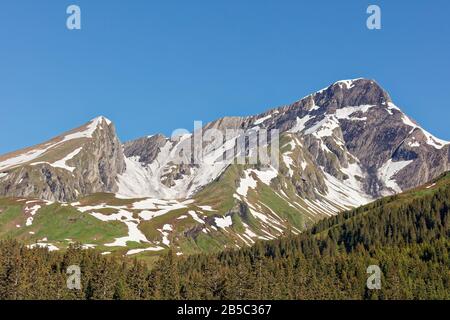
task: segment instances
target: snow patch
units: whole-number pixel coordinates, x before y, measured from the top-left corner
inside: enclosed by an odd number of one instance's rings
[[[164,250],[164,248],[159,246],[155,247],[151,247],[140,249],[134,249],[130,250],[125,254],[128,255],[132,255],[147,251],[159,251]]]
[[[227,216],[223,218],[216,217],[215,220],[215,222],[217,226],[218,227],[224,229],[231,226],[232,224],[232,220],[231,216]]]
[[[120,238],[116,238],[114,242],[106,244],[104,245],[109,247],[118,246],[127,246],[127,242],[141,242],[148,243],[149,241],[142,232],[138,229],[138,225],[140,221],[137,219],[133,218],[133,213],[119,208],[119,212],[113,214],[107,215],[95,212],[92,212],[89,214],[100,220],[105,222],[112,221],[119,221],[125,224],[128,228],[128,235]]]
[[[272,115],[270,114],[268,115],[260,118],[253,122],[255,123],[252,124],[257,125],[261,124],[272,117]]]
[[[449,145],[450,143],[449,141],[445,141],[441,139],[437,138],[430,133],[425,130],[421,128],[420,128],[425,136],[427,140],[427,144],[432,146],[437,149],[441,149],[447,145]]]
[[[305,170],[308,164],[307,163],[305,160],[302,160],[300,164],[302,168],[303,172]]]
[[[411,142],[410,140],[407,145],[411,147],[420,147],[420,143],[417,141]]]
[[[26,222],[26,226],[31,226],[33,222],[34,216],[41,207],[41,205],[36,205],[34,206],[29,208],[25,208],[25,213],[31,216],[27,218]]]
[[[257,181],[249,174],[247,170],[245,170],[244,173],[244,178],[241,178],[239,187],[235,190],[238,194],[243,196],[246,197],[249,189],[255,189],[257,185]]]
[[[197,167],[191,167],[191,174],[184,174],[179,178],[174,180],[174,185],[169,187],[163,183],[167,175],[177,167],[173,164],[182,162],[187,163],[191,163],[191,158],[184,154],[185,159],[178,159],[182,150],[191,146],[191,134],[182,136],[177,142],[168,141],[160,150],[155,160],[147,165],[140,163],[138,157],[125,158],[126,166],[126,171],[122,174],[118,176],[118,197],[127,198],[151,197],[162,199],[183,199],[188,198],[202,187],[215,179],[228,167],[229,163],[222,160],[222,156],[225,151],[234,148],[235,144],[235,138],[228,140],[221,148],[204,150],[204,155],[202,163]]]
[[[98,245],[92,244],[83,244],[82,247],[82,249],[86,249],[85,250],[89,249],[93,249]]]
[[[400,108],[397,107],[394,103],[390,102],[388,102],[387,105],[387,109],[386,109],[389,114],[392,115],[393,115],[393,112],[391,111],[395,110],[399,112],[401,112]]]
[[[296,119],[296,123],[290,130],[286,131],[290,133],[302,132],[306,127],[306,123],[310,120],[316,117],[308,114],[302,118],[297,117]]]
[[[321,108],[317,105],[316,104],[314,98],[313,100],[313,104],[310,110],[308,111],[313,111],[318,110]]]
[[[188,214],[196,221],[202,224],[206,224],[205,223],[202,219],[198,217],[197,213],[194,211],[190,210],[189,212],[188,210]]]
[[[351,117],[351,115],[358,112],[365,113],[371,109],[372,107],[376,107],[373,105],[363,105],[359,106],[350,106],[342,108],[336,110],[335,114],[338,119],[344,119],[358,121],[363,121],[368,119],[366,118],[361,118]]]
[[[422,128],[414,122],[407,116],[404,114],[402,114],[402,120],[405,125],[412,127],[412,130],[409,132],[411,133],[416,129],[417,129],[421,130],[425,137],[427,141],[426,142],[427,144],[432,146],[437,149],[441,149],[447,145],[449,145],[450,143],[449,141],[446,141],[438,138],[434,136],[430,133],[424,129]]]
[[[378,171],[378,176],[381,181],[384,182],[385,186],[391,189],[395,192],[398,193],[402,192],[402,189],[398,185],[393,177],[400,171],[413,162],[413,160],[403,161],[399,161],[395,162],[390,158]]]
[[[291,178],[293,176],[294,172],[292,168],[294,166],[294,162],[292,158],[289,156],[293,153],[291,152],[287,152],[282,155],[283,160],[286,165],[288,169],[288,174]]]
[[[4,161],[0,162],[0,170],[2,170],[20,165],[31,161],[37,158],[43,154],[49,149],[47,148],[43,149],[32,150],[20,155],[7,159]]]
[[[174,210],[182,209],[187,207],[187,204],[189,204],[193,202],[193,200],[187,200],[183,202],[182,202],[175,201],[169,202],[163,205],[159,205],[156,207],[157,211],[151,211],[147,210],[143,211],[138,215],[144,220],[150,220],[154,218],[155,217],[161,216],[165,214]]]
[[[57,161],[53,163],[43,162],[39,162],[31,163],[31,165],[35,166],[33,165],[47,164],[53,167],[58,168],[64,169],[69,171],[72,172],[77,168],[75,167],[70,167],[65,163],[70,160],[78,154],[82,149],[82,147],[80,147],[72,152],[62,159]]]
[[[246,197],[249,189],[255,189],[257,185],[257,181],[253,178],[252,174],[256,175],[259,180],[266,185],[270,185],[271,181],[278,175],[278,171],[272,167],[270,167],[265,170],[248,169],[244,171],[244,178],[241,178],[239,187],[237,188],[236,192],[242,196]]]
[[[213,212],[218,211],[211,208],[213,207],[210,206],[205,206],[207,205],[203,206],[202,206],[198,205],[200,206],[196,206],[205,211],[207,211]]]
[[[312,134],[318,138],[324,138],[322,137],[332,136],[333,134],[334,129],[338,128],[340,127],[339,123],[337,119],[334,115],[326,115],[322,120],[316,123],[311,127],[304,131],[306,135],[311,134]]]
[[[357,78],[359,79],[342,80],[336,82],[332,85],[338,84],[342,89],[342,87],[346,89],[350,89],[354,87],[355,86],[354,82],[357,80],[359,80],[362,78]]]
[[[162,242],[162,243],[167,246],[171,245],[170,244],[169,237],[168,239],[169,233],[169,232],[173,231],[173,229],[172,225],[168,224],[165,224],[162,229],[158,229],[159,233],[160,231],[163,237]]]
[[[112,122],[106,118],[102,116],[100,116],[90,121],[90,122],[85,130],[66,135],[58,144],[67,141],[75,139],[86,138],[92,138],[94,133],[97,129],[98,128],[102,128],[102,123],[105,121],[109,126]]]
[[[51,164],[51,166],[56,167],[58,167],[69,171],[72,172],[76,169],[75,167],[71,167],[66,164],[66,162],[70,160],[78,154],[82,149],[82,147],[80,147],[75,150],[62,159]]]
[[[57,251],[60,249],[54,245],[50,243],[39,242],[34,244],[28,245],[27,244],[27,248],[31,249],[38,248],[47,248],[49,252],[53,251]]]
[[[267,185],[270,185],[271,181],[278,175],[278,171],[272,167],[270,167],[264,170],[258,170],[250,169],[251,172],[255,173],[260,181]]]
[[[366,194],[362,185],[359,181],[357,177],[363,178],[365,176],[361,168],[358,163],[349,163],[348,168],[340,168],[341,171],[348,176],[348,179],[342,181],[327,173],[323,167],[321,168],[325,176],[325,183],[328,190],[325,198],[330,204],[322,202],[318,205],[326,212],[328,212],[327,208],[331,205],[338,208],[338,210],[347,209],[361,206],[371,202],[373,199],[370,195]],[[302,200],[306,202],[306,198]]]

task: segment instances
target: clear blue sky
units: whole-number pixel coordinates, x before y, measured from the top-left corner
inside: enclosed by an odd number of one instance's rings
[[[84,123],[98,115],[104,115],[114,121],[122,141],[160,132],[170,134],[174,128],[192,129],[194,120],[209,121],[225,115],[248,115],[294,101],[339,79],[366,77],[375,79],[390,93],[397,105],[428,130],[440,138],[450,140],[450,2],[446,0],[420,1],[339,1],[189,0],[129,0],[7,0],[0,3],[0,153],[35,144],[66,130]],[[382,31],[371,31],[366,28],[366,9],[369,4],[379,4],[382,10]],[[82,12],[82,31],[66,30],[66,7],[71,4],[80,5]]]

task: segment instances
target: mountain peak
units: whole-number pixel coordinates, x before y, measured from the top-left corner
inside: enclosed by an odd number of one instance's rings
[[[324,104],[325,105],[329,105],[335,108],[338,108],[350,106],[371,105],[385,105],[392,101],[389,95],[375,80],[362,78],[356,78],[358,79],[344,80],[340,80],[323,89],[316,92],[312,96],[318,105]]]
[[[103,116],[99,116],[79,127],[64,133],[46,142],[7,154],[0,157],[0,170],[3,174],[3,178],[0,184],[0,195],[33,197],[53,201],[70,201],[75,199],[80,195],[85,195],[97,192],[108,192],[115,191],[117,187],[115,181],[116,176],[124,171],[125,165],[122,148],[111,121]]]
[[[376,80],[367,78],[356,78],[352,79],[347,79],[339,80],[333,83],[326,88],[318,92],[331,88],[335,86],[339,86],[340,87],[348,90],[353,88],[362,87],[372,87],[380,89],[384,91],[384,90],[379,84]]]
[[[355,86],[355,83],[360,80],[368,81],[372,81],[371,80],[362,78],[354,78],[356,79],[340,80],[339,80],[333,83],[331,86],[336,85],[344,85],[348,88]]]
[[[106,122],[108,126],[109,125],[113,122],[104,116],[102,115],[99,116],[91,120],[90,123],[102,124],[100,123],[105,122]]]

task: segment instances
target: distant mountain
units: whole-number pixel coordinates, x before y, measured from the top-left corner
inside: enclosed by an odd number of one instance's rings
[[[434,137],[406,115],[394,104],[388,94],[373,80],[357,79],[337,82],[290,105],[280,107],[255,116],[243,117],[226,117],[207,124],[202,130],[214,129],[224,133],[225,139],[220,147],[204,139],[202,145],[205,162],[192,163],[195,153],[179,162],[180,153],[194,144],[196,135],[187,134],[171,139],[158,134],[120,144],[111,121],[101,117],[45,143],[0,157],[0,195],[7,198],[0,201],[8,211],[12,206],[23,213],[9,220],[8,228],[3,226],[4,234],[12,234],[29,242],[48,239],[41,244],[62,248],[74,240],[101,247],[107,252],[114,251],[135,254],[145,251],[160,251],[170,246],[175,247],[179,254],[200,251],[216,251],[230,246],[239,247],[250,245],[259,239],[273,239],[287,232],[300,233],[321,218],[424,184],[450,169],[450,143]],[[279,169],[265,164],[239,164],[221,161],[228,150],[234,150],[243,133],[225,135],[228,129],[242,129],[247,133],[279,129]],[[56,232],[44,219],[40,222],[39,215],[60,213],[62,232]],[[81,237],[74,229],[92,229]],[[35,216],[34,222],[23,227],[25,220]],[[107,233],[99,236],[98,228],[108,229]],[[249,158],[253,151],[247,150],[241,156]],[[275,148],[275,143],[269,140],[268,147]],[[66,221],[73,221],[69,228]],[[72,231],[64,233],[66,227]]]

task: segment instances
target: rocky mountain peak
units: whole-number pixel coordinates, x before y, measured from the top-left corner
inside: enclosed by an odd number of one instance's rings
[[[91,120],[91,122],[96,122],[101,123],[106,122],[107,125],[109,125],[113,122],[104,116],[101,115]]]
[[[117,136],[113,123],[105,117],[100,116],[79,127],[41,144],[4,155],[0,159],[0,170],[2,174],[0,181],[0,195],[27,197],[33,197],[53,201],[68,201],[76,199],[79,195],[85,195],[97,192],[112,192],[117,189],[116,176],[125,170],[125,162],[122,147]]]
[[[359,78],[360,79],[346,80],[341,80],[336,82],[329,86],[310,95],[295,103],[294,106],[298,108],[299,107],[307,111],[313,111],[319,107],[323,110],[334,110],[350,106],[371,105],[386,105],[392,101],[388,93],[374,80]]]

